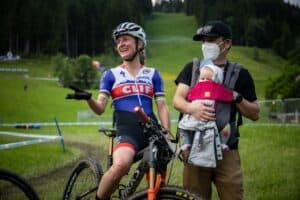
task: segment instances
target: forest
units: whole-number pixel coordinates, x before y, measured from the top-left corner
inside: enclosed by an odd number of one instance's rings
[[[113,0],[34,0],[23,1],[19,0],[3,0],[1,3],[1,9],[0,18],[1,22],[0,31],[0,52],[4,53],[9,50],[15,53],[27,56],[33,55],[48,54],[52,55],[61,52],[71,57],[76,57],[82,54],[94,55],[103,53],[111,50],[111,33],[113,28],[122,21],[132,21],[137,23],[143,25],[145,20],[150,19],[153,11],[170,12],[183,12],[187,15],[194,15],[199,26],[212,19],[220,19],[227,23],[232,27],[234,41],[234,45],[253,46],[261,48],[272,48],[280,55],[285,58],[290,58],[295,62],[299,63],[300,41],[300,20],[300,9],[281,0],[202,0],[186,0],[182,2],[181,0],[164,0],[159,4],[152,5],[152,0],[129,0],[125,1]]]
[[[1,4],[0,21],[0,55],[4,55],[9,51],[22,57],[28,57],[46,55],[51,57],[60,53],[71,58],[77,58],[81,55],[95,56],[114,52],[111,34],[114,27],[118,24],[125,21],[132,21],[144,26],[146,20],[153,20],[153,12],[180,12],[190,16],[195,16],[198,26],[202,26],[206,21],[220,19],[232,27],[234,45],[258,48],[271,49],[283,58],[289,61],[290,65],[283,68],[282,75],[270,81],[266,97],[271,98],[277,98],[300,97],[299,86],[300,68],[300,8],[283,0],[183,0],[163,0],[158,4],[153,5],[151,0],[128,0],[124,1],[116,0],[31,0],[24,1],[18,0],[2,0]],[[289,87],[291,79],[294,79],[293,87]],[[278,95],[279,89],[284,91]],[[279,87],[274,87],[275,83]]]
[[[24,56],[39,55],[43,54],[52,55],[61,52],[71,57],[76,57],[82,54],[86,54],[93,55],[103,53],[107,46],[110,46],[112,29],[122,21],[130,20],[143,25],[144,15],[150,15],[152,11],[152,5],[151,0],[128,0],[124,1],[114,0],[54,0],[30,0],[26,1],[16,0],[5,0],[1,2],[1,9],[0,18],[1,22],[0,31],[1,35],[0,40],[0,52],[5,53],[9,50],[13,52]]]
[[[286,3],[282,0],[250,0],[252,1],[244,0],[200,0],[185,0],[185,13],[188,15],[195,15],[198,23],[202,24],[211,19],[221,19],[231,25],[233,33],[233,40],[234,44],[245,46],[254,46],[262,48],[272,48],[280,55],[285,58],[292,57],[298,52],[298,59],[300,51],[299,47],[300,41],[300,20],[299,22],[300,14],[300,8]]]

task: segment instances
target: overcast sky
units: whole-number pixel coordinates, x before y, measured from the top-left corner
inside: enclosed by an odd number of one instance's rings
[[[299,8],[300,8],[300,0],[284,0],[285,3],[290,3],[288,4],[293,5]]]
[[[300,0],[282,0],[286,3],[290,3],[289,4],[297,7],[300,8]],[[152,4],[154,5],[155,0],[152,0]]]

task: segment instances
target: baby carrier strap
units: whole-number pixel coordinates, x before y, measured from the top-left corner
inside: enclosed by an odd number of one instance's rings
[[[241,71],[242,66],[241,64],[229,62],[227,69],[226,75],[224,79],[224,83],[223,84],[227,87],[231,89],[234,89],[235,85],[236,82],[239,75],[240,69]]]
[[[229,88],[233,90],[235,86],[237,80],[239,76],[240,70],[241,70],[243,66],[242,65],[237,63],[229,62],[227,73],[228,73],[228,77],[226,74],[226,79],[228,79],[229,80],[224,80],[224,85]],[[237,125],[238,126],[242,125],[242,116],[240,112],[238,112],[238,116]]]
[[[192,76],[191,80],[190,87],[193,87],[198,81],[200,73],[200,60],[197,58],[193,58],[193,63]]]
[[[238,123],[230,121],[231,112],[232,110],[232,106],[236,106],[232,103],[228,103],[224,102],[217,101],[219,102],[216,102],[216,121],[219,132],[220,131],[228,124],[230,124],[231,133],[230,137],[227,142],[227,145],[231,146],[232,145],[237,144],[238,138],[239,137],[238,132],[238,126],[242,124],[242,117],[240,113],[238,115]],[[233,90],[235,86],[237,80],[239,76],[240,71],[242,67],[242,65],[236,63],[232,63],[230,61],[227,67],[227,71],[224,78],[224,82],[223,84],[227,87]]]
[[[216,118],[217,126],[219,131],[223,129],[230,121],[230,117],[232,106],[235,106],[231,103],[221,102],[217,101],[219,102],[216,102]],[[226,87],[231,89],[233,90],[235,86],[235,84],[239,75],[239,73],[242,67],[240,64],[232,63],[230,61],[227,67],[227,71],[224,78],[224,83],[223,83]]]

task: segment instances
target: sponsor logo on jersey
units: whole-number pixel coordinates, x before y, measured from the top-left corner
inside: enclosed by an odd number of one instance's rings
[[[123,84],[116,87],[112,90],[112,98],[114,99],[129,96],[137,94],[143,95],[147,96],[151,98],[153,96],[154,92],[153,88],[151,85],[143,83],[126,83],[128,84]]]

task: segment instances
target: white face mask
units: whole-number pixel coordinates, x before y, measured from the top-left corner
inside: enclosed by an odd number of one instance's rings
[[[202,51],[204,59],[216,60],[218,57],[220,53],[220,49],[219,45],[218,45],[215,43],[208,42],[204,42],[202,45]]]

